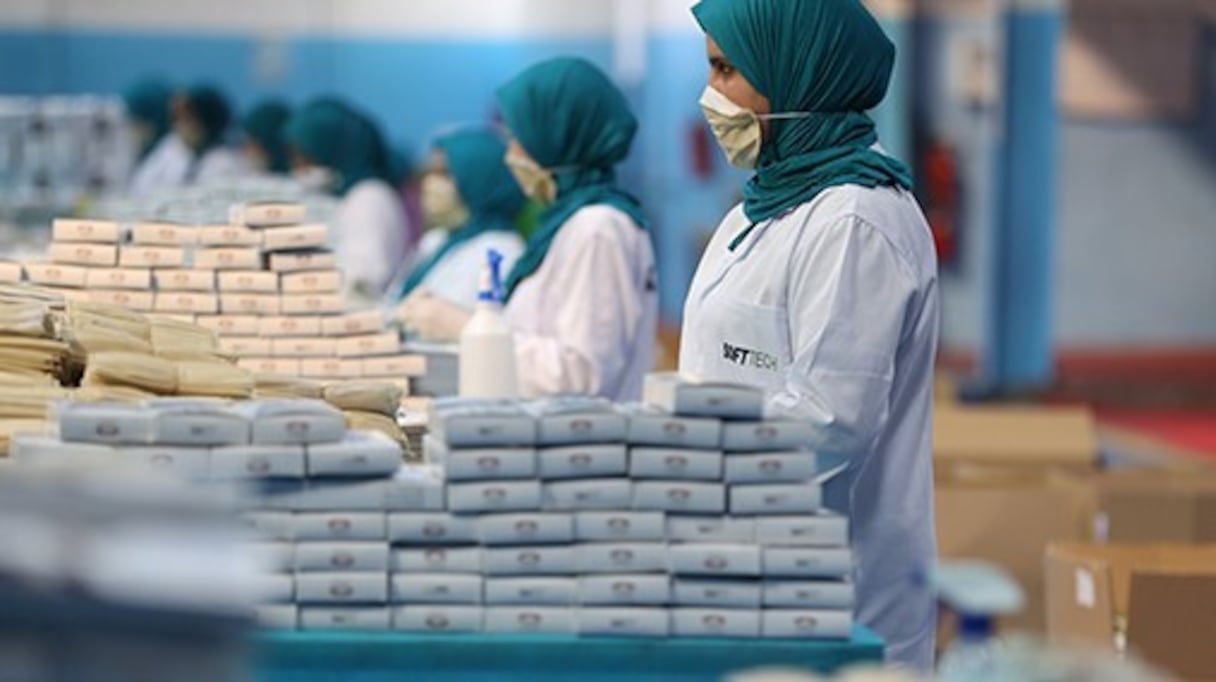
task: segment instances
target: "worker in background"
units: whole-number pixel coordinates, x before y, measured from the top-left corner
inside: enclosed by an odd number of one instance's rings
[[[706,36],[711,75],[700,104],[730,163],[753,171],[741,205],[729,212],[709,243],[692,282],[684,310],[680,371],[709,381],[741,382],[766,389],[768,416],[812,423],[817,436],[806,446],[821,454],[846,457],[839,504],[849,516],[854,552],[858,619],[886,639],[888,662],[931,673],[935,631],[935,603],[924,579],[936,556],[931,446],[933,375],[939,322],[936,260],[930,231],[911,193],[908,169],[878,147],[874,124],[866,114],[884,99],[895,58],[895,48],[859,0],[704,0],[692,9]]]
[[[336,235],[339,266],[346,274],[348,295],[363,301],[380,301],[395,271],[405,257],[406,220],[400,194],[388,183],[387,153],[379,130],[370,119],[336,99],[325,98],[313,101],[294,113],[284,129],[292,174],[307,191],[330,194],[341,199],[332,222]]]
[[[172,133],[164,137],[149,154],[132,179],[131,194],[138,197],[152,196],[158,192],[188,185],[201,184],[241,177],[248,172],[239,152],[227,146],[227,133],[232,118],[231,109],[225,96],[215,87],[208,85],[196,85],[174,96],[170,108]]]
[[[169,110],[172,93],[171,88],[160,80],[146,80],[135,84],[123,93],[123,99],[134,145],[137,163],[142,162],[157,144],[169,132]]]
[[[241,123],[245,138],[242,150],[248,167],[257,173],[266,174],[283,175],[288,172],[288,163],[286,143],[283,137],[283,130],[291,114],[291,109],[287,104],[278,100],[267,100],[252,108],[242,119]]]
[[[652,369],[657,318],[657,298],[653,249],[638,202],[617,186],[613,169],[627,157],[638,126],[623,95],[601,71],[582,59],[550,59],[528,69],[497,91],[497,98],[510,139],[506,162],[526,195],[545,205],[538,229],[508,276],[505,316],[516,332],[517,365],[521,391],[528,396],[576,393],[626,400],[640,398],[643,375]],[[401,312],[407,325],[426,337],[456,339],[469,315],[465,309],[433,297],[413,297]]]
[[[473,307],[478,299],[480,275],[490,249],[498,251],[503,257],[501,268],[507,273],[524,250],[524,243],[514,223],[526,200],[504,163],[506,145],[494,131],[486,128],[470,128],[440,137],[434,144],[429,167],[421,182],[422,207],[427,231],[422,240],[414,266],[397,290],[396,301],[419,295],[435,295],[467,308]]]

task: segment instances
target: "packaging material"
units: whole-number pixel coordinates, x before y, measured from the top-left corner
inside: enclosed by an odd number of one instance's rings
[[[715,450],[720,447],[722,436],[722,426],[720,420],[709,418],[675,417],[659,409],[639,404],[621,407],[628,418],[628,429],[627,442],[633,445],[710,450]]]
[[[92,386],[83,386],[73,391],[73,397],[76,401],[84,402],[136,403],[155,397],[155,394],[124,386],[96,385]]]
[[[826,639],[846,639],[852,636],[853,621],[851,612],[846,610],[837,611],[821,610],[770,609],[762,612],[762,636],[769,638],[803,638]]]
[[[34,338],[25,336],[8,335],[0,337],[0,358],[3,362],[4,370],[11,373],[40,373],[47,374],[57,372],[69,351],[69,346],[62,342],[49,339]]]
[[[313,337],[320,336],[321,324],[321,318],[316,316],[272,316],[260,318],[257,324],[257,334],[261,336],[276,337]]]
[[[482,547],[427,547],[420,548],[394,549],[392,569],[400,573],[443,573],[478,574],[482,572],[484,565]]]
[[[677,637],[711,637],[754,638],[759,636],[761,631],[761,613],[757,610],[698,608],[679,608],[671,610],[672,634]]]
[[[254,536],[262,540],[271,541],[290,541],[294,539],[293,526],[293,516],[285,512],[261,511],[254,511],[241,513],[241,520],[245,528],[251,531]]]
[[[252,434],[251,439],[253,444],[305,444],[328,443],[340,441],[346,431],[343,414],[322,401],[286,400],[267,400],[239,405],[235,409],[240,410],[252,423]]]
[[[335,254],[327,250],[314,249],[288,252],[273,252],[268,255],[268,264],[271,271],[285,273],[309,270],[316,270],[333,269],[337,267],[337,260]]]
[[[208,449],[200,447],[158,445],[138,446],[130,445],[122,448],[122,457],[126,460],[146,465],[170,473],[179,478],[190,481],[205,481],[209,479],[210,466]]]
[[[274,374],[288,376],[296,376],[300,374],[301,360],[294,358],[250,357],[242,357],[237,360],[237,366],[256,374]]]
[[[301,607],[299,611],[299,625],[302,630],[370,631],[375,632],[391,630],[392,617],[390,609],[383,607],[374,608],[362,607],[328,608],[310,607]]]
[[[633,487],[633,508],[640,510],[663,511],[691,514],[720,514],[726,512],[726,487],[719,483],[712,483],[681,481],[637,481]]]
[[[118,249],[117,245],[78,243],[52,242],[47,251],[49,260],[54,263],[66,265],[76,265],[107,268],[112,268],[117,264],[118,256]]]
[[[486,548],[483,553],[483,570],[487,576],[514,575],[573,575],[576,571],[576,554],[574,548],[569,546],[535,546],[531,547],[500,547]]]
[[[62,286],[48,285],[39,285],[39,292],[45,295],[53,296],[57,305],[90,300],[88,291],[78,287],[78,285]],[[51,266],[55,268],[61,268],[69,266]],[[80,269],[80,276],[83,276],[83,269]]]
[[[269,374],[255,374],[255,398],[278,398],[321,399],[323,395],[324,383],[293,376]]]
[[[283,293],[296,294],[334,293],[341,291],[343,284],[343,279],[341,271],[336,269],[317,270],[288,273],[283,273],[280,278],[280,285]]]
[[[249,337],[220,337],[219,342],[219,350],[224,353],[238,357],[263,356],[269,356],[272,350],[271,339],[251,336]],[[255,391],[258,386],[255,376]],[[306,397],[321,397],[318,395]]]
[[[281,300],[279,296],[268,294],[250,294],[231,293],[219,295],[220,311],[226,315],[279,315],[281,311]]]
[[[802,483],[754,485],[729,485],[730,509],[731,514],[752,515],[811,514],[820,508],[822,497],[821,485],[812,481]]]
[[[196,244],[199,230],[194,226],[174,223],[156,222],[141,222],[135,224],[131,230],[131,241],[136,244],[147,245],[176,246],[186,246]]]
[[[86,274],[85,286],[91,289],[106,290],[142,290],[146,293],[151,288],[152,280],[152,270],[145,268],[94,268],[88,270]]]
[[[633,483],[625,479],[613,479],[583,479],[545,483],[543,493],[543,505],[545,509],[557,511],[585,511],[627,509],[633,496]]]
[[[518,479],[535,478],[537,471],[537,452],[530,448],[471,448],[452,450],[445,450],[441,445],[439,449],[434,448],[428,449],[428,455],[433,461],[442,462],[450,481]]]
[[[121,226],[118,222],[81,219],[55,218],[52,223],[52,241],[107,243],[118,243],[124,236]]]
[[[362,366],[358,360],[334,358],[305,358],[300,361],[299,372],[301,376],[331,379],[360,378],[362,374]]]
[[[996,464],[1020,467],[1038,466],[1071,467],[1083,470],[1093,468],[1098,454],[1098,445],[1092,412],[1085,408],[1019,406],[985,407],[944,406],[934,412],[934,454],[940,465],[979,464]]]
[[[98,325],[88,325],[79,327],[69,327],[64,334],[70,341],[73,353],[83,358],[102,352],[122,352],[148,355],[153,354],[153,346],[149,341],[112,328]]]
[[[581,542],[614,542],[661,541],[665,539],[665,516],[660,512],[580,512],[575,515],[575,538]]]
[[[281,604],[267,605],[263,604],[255,607],[254,619],[258,627],[269,630],[285,630],[289,631],[296,630],[299,626],[299,610],[297,606],[289,604]]]
[[[315,315],[322,314],[335,314],[343,312],[345,308],[345,299],[340,294],[283,294],[281,300],[281,310],[284,315],[299,314]],[[379,348],[378,342],[366,339],[361,342],[361,346],[370,343]],[[399,342],[394,347],[391,352],[396,352],[399,348]],[[363,354],[383,354],[379,352],[369,352]]]
[[[261,246],[262,241],[262,233],[257,230],[251,229],[241,225],[220,224],[203,226],[197,229],[197,243],[206,247]]]
[[[360,431],[349,431],[341,442],[309,444],[306,448],[308,474],[313,477],[362,478],[373,478],[393,474],[401,466],[402,448],[394,441],[378,432]]]
[[[398,608],[393,611],[394,629],[402,631],[458,633],[477,633],[482,631],[484,608],[476,606],[423,605],[412,605]]]
[[[459,483],[451,483],[448,492],[448,503],[451,511],[458,512],[527,511],[540,509],[542,496],[540,483],[532,480],[526,481],[506,481]]]
[[[580,574],[592,574],[611,573],[616,574],[661,572],[666,570],[668,562],[667,547],[664,543],[590,543],[578,545],[575,549],[576,568]]]
[[[627,422],[624,416],[617,412],[613,404],[605,399],[581,396],[561,396],[530,401],[525,408],[537,419],[537,444],[547,446],[604,443],[619,443],[625,439]]]
[[[387,603],[388,595],[388,577],[386,573],[364,572],[310,572],[296,574],[297,601],[301,604],[380,604]]]
[[[420,355],[398,355],[394,356],[371,357],[362,359],[362,376],[371,377],[390,377],[409,378],[420,377],[426,374],[427,366],[425,357]]]
[[[216,274],[214,270],[204,269],[158,269],[153,271],[156,287],[159,291],[190,291],[211,292],[216,290]]]
[[[822,511],[817,514],[811,515],[781,516],[760,517],[756,519],[756,541],[761,545],[838,547],[848,546],[848,534],[849,526],[847,517],[828,511]]]
[[[204,400],[179,400],[157,401],[149,401],[149,408],[152,413],[152,440],[157,443],[169,445],[214,446],[241,445],[249,442],[250,428],[248,421],[222,404]]]
[[[328,240],[328,227],[324,224],[309,224],[271,228],[262,230],[262,247],[267,251],[286,251],[324,247]]]
[[[150,321],[149,335],[155,348],[160,352],[165,349],[174,348],[185,349],[204,352],[215,351],[218,347],[218,340],[214,333],[193,323],[189,323],[165,318],[161,316],[154,316]]]
[[[60,287],[81,288],[86,287],[89,269],[84,267],[44,263],[27,263],[24,268],[30,283],[50,287]]]
[[[263,574],[258,576],[256,589],[259,603],[291,604],[294,600],[294,578],[291,574],[283,573],[276,573],[272,574]]]
[[[386,542],[361,542],[347,541],[345,542],[298,542],[295,549],[295,569],[301,572],[328,571],[353,572],[383,572],[388,570],[389,558],[389,550]]]
[[[173,363],[154,356],[116,352],[106,352],[91,356],[82,381],[82,385],[94,384],[123,385],[161,394],[172,394],[178,389],[178,369]]]
[[[744,420],[758,420],[762,418],[764,403],[763,391],[754,387],[735,384],[701,382],[673,373],[655,373],[647,375],[644,381],[643,397],[646,404],[659,408],[669,413],[684,416],[697,416]]]
[[[763,571],[765,576],[791,578],[840,579],[850,576],[853,568],[852,552],[847,548],[793,547],[763,547],[762,551]]]
[[[410,450],[410,443],[394,418],[380,413],[348,410],[344,414],[348,429],[355,431],[375,432],[388,438],[396,444],[399,452],[403,453],[401,457],[407,457]]]
[[[391,577],[391,600],[396,603],[427,604],[461,604],[472,605],[481,604],[483,600],[483,576],[470,574],[437,573],[439,574],[398,574]]]
[[[682,606],[723,607],[738,609],[758,609],[762,602],[762,584],[755,581],[727,579],[728,580],[678,577],[672,581],[672,602]]]
[[[179,268],[186,265],[186,251],[183,247],[155,246],[123,245],[119,249],[118,266],[123,267],[146,268]]]
[[[0,261],[0,282],[10,284],[18,284],[24,281],[25,277],[25,271],[24,267],[21,263],[4,261]]]
[[[484,609],[484,629],[485,633],[506,634],[573,634],[577,632],[576,612],[569,608],[518,606],[491,606]]]
[[[211,477],[216,480],[231,480],[265,478],[303,478],[306,474],[304,447],[296,445],[240,445],[212,449],[211,458]]]
[[[283,572],[292,571],[294,564],[294,545],[289,542],[249,542],[244,545],[245,552],[252,561],[265,572]]]
[[[823,609],[834,609],[851,610],[855,604],[855,591],[853,583],[842,581],[814,580],[799,581],[793,580],[769,580],[763,584],[763,606],[774,608]]]
[[[761,548],[751,545],[707,544],[690,543],[671,545],[668,551],[671,573],[683,576],[704,576],[759,577],[762,572],[762,563]]]
[[[184,361],[177,363],[177,387],[180,392],[188,395],[209,396],[238,399],[249,398],[253,391],[253,376],[249,371],[236,366],[224,363]]]
[[[307,208],[302,204],[298,203],[263,201],[265,202],[249,202],[232,205],[229,209],[229,223],[254,228],[270,227],[299,224],[305,220],[307,213]]]
[[[617,575],[602,575],[584,576],[579,579],[579,603],[584,605],[659,606],[667,604],[671,597],[670,578],[666,575],[650,575],[621,574]]]
[[[319,513],[303,513],[295,514],[292,521],[292,535],[296,540],[307,541],[386,541],[386,515],[378,512],[347,512],[335,511]]]
[[[14,335],[47,338],[52,335],[52,326],[49,314],[49,309],[45,304],[38,302],[26,302],[24,303],[0,303],[0,335]]]
[[[211,293],[191,292],[180,292],[171,291],[157,293],[155,297],[154,310],[158,312],[169,313],[213,314],[219,311],[219,300],[217,296]]]
[[[22,433],[12,437],[8,450],[9,460],[28,466],[44,466],[57,467],[77,465],[110,464],[118,465],[120,458],[119,451],[111,446],[87,443],[66,443],[55,437],[30,433]]]
[[[487,605],[525,605],[548,606],[571,606],[578,603],[580,590],[578,579],[557,577],[527,578],[496,577],[486,579],[484,589],[484,600]]]
[[[452,544],[474,544],[477,540],[479,531],[476,517],[441,514],[396,513],[388,515],[388,538],[390,542],[409,545]]]
[[[399,354],[401,348],[399,334],[394,331],[374,334],[344,337],[338,340],[336,347],[336,354],[341,357],[359,357],[393,355]],[[304,313],[327,312],[339,312],[342,306],[340,297],[337,297],[338,303],[330,308],[336,307],[336,310],[316,310],[303,306],[298,312]],[[324,298],[316,296],[308,296],[307,298]],[[287,297],[283,297],[286,307]],[[290,312],[285,307],[283,312]]]
[[[625,475],[629,467],[629,456],[624,445],[606,444],[608,445],[583,445],[543,448],[538,453],[539,474],[542,479],[598,478]]]
[[[630,450],[629,477],[639,479],[720,481],[723,475],[723,455],[721,451],[647,447],[635,447]]]
[[[324,400],[342,410],[354,410],[372,412],[393,416],[398,410],[403,393],[398,387],[388,384],[365,381],[350,381],[328,385],[324,392]]]
[[[481,544],[489,546],[508,545],[554,544],[571,543],[574,539],[574,518],[567,514],[543,513],[531,514],[487,514],[477,518],[478,538]]]
[[[1187,543],[1216,543],[1216,475],[1208,472],[1175,472],[1163,470],[1128,470],[1108,472],[1079,481],[1080,485],[1091,485],[1096,489],[1097,505],[1094,535],[1096,540],[1114,543],[1143,543],[1154,542]]]
[[[249,293],[277,293],[279,289],[279,280],[277,274],[269,271],[251,270],[222,270],[217,273],[218,289],[222,292]]]
[[[725,481],[732,484],[747,483],[765,483],[798,482],[813,479],[819,470],[816,456],[811,452],[775,452],[759,454],[733,454],[725,457],[724,476]]]
[[[347,336],[373,334],[382,331],[385,327],[384,314],[378,310],[368,310],[366,311],[349,313],[338,316],[327,317],[322,320],[322,334],[329,336]],[[274,259],[283,254],[272,254],[271,259],[273,265]]]
[[[405,464],[398,471],[385,485],[384,490],[383,508],[388,511],[442,511],[448,509],[442,468],[424,464]]]
[[[1061,543],[1047,549],[1046,573],[1047,627],[1050,642],[1057,645],[1092,645],[1113,650],[1117,637],[1125,640],[1127,649],[1183,680],[1207,680],[1216,678],[1216,650],[1211,645],[1211,634],[1216,626],[1216,547],[1168,544],[1148,545],[1092,545]]]
[[[272,355],[278,357],[299,357],[304,358],[327,357],[333,356],[335,351],[335,344],[333,339],[324,338],[292,337],[271,339]]]
[[[451,398],[442,398],[432,403],[429,421],[430,433],[439,440],[453,447],[512,446],[532,446],[536,442],[536,421],[513,401],[503,401]]]
[[[667,609],[657,608],[605,608],[591,607],[578,610],[578,631],[580,635],[659,637],[667,637],[670,631],[670,617]]]
[[[125,289],[96,289],[90,288],[88,292],[90,301],[119,306],[141,312],[151,312],[155,310],[156,296],[152,291],[140,291]]]

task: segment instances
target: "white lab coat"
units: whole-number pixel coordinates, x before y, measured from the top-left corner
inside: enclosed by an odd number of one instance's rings
[[[377,178],[369,178],[356,183],[343,196],[333,217],[334,229],[337,239],[337,255],[339,267],[346,273],[348,293],[362,292],[373,298],[378,298],[384,291],[406,254],[407,219],[401,195],[386,182]]]
[[[491,231],[479,235],[455,247],[431,268],[419,286],[465,308],[472,308],[477,302],[480,286],[480,273],[487,260],[487,250],[494,249],[502,255],[500,271],[505,278],[524,249],[524,241],[518,233],[505,231]],[[429,253],[418,260],[419,264],[427,259]],[[431,244],[420,244],[420,248]]]
[[[608,205],[591,205],[578,210],[558,232],[541,266],[515,289],[504,314],[517,333],[515,340],[520,391],[528,397],[563,394],[597,395],[620,401],[640,399],[644,375],[653,369],[658,307],[653,250],[649,236],[624,213]]]
[[[711,241],[698,268],[685,306],[680,371],[703,379],[746,383],[767,389],[767,415],[808,421],[818,428],[811,449],[848,460],[841,486],[854,544],[858,618],[886,639],[888,661],[931,673],[935,631],[935,603],[925,581],[936,555],[933,503],[932,438],[933,376],[939,319],[936,258],[928,227],[912,195],[902,191],[845,186],[833,188],[782,216],[759,224],[733,252],[727,247],[749,224],[740,207],[729,213]]]
[[[248,168],[239,152],[225,147],[214,147],[208,150],[196,161],[193,151],[175,134],[169,133],[163,137],[137,166],[131,180],[129,193],[132,197],[141,198],[153,196],[160,192],[178,188],[188,184],[207,184],[242,177],[248,173]]]

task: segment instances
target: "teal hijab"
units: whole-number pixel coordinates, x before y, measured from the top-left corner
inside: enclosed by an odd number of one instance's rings
[[[128,117],[144,124],[150,129],[151,134],[138,153],[141,161],[169,130],[170,124],[169,109],[172,91],[168,85],[158,80],[147,80],[135,84],[122,94]]]
[[[614,169],[628,154],[637,131],[637,123],[624,96],[600,70],[584,59],[559,58],[540,63],[524,71],[497,91],[497,98],[503,121],[516,140],[538,164],[555,172],[558,188],[556,201],[544,209],[539,218],[539,226],[530,238],[524,253],[508,275],[505,285],[508,299],[519,284],[539,268],[560,229],[580,209],[589,205],[605,204],[622,211],[641,227],[646,224],[638,201],[616,185]]]
[[[196,157],[201,157],[204,152],[222,144],[232,119],[231,109],[227,99],[217,87],[206,84],[200,84],[185,90],[184,97],[186,103],[203,129],[203,140],[200,148],[195,151]]]
[[[283,135],[286,142],[308,156],[317,163],[336,172],[340,178],[333,192],[340,197],[360,181],[371,178],[386,179],[388,154],[380,131],[368,118],[335,98],[322,98],[309,103],[292,115],[285,126]]]
[[[291,114],[289,105],[277,100],[268,100],[259,104],[249,111],[242,120],[242,126],[247,136],[258,144],[266,154],[268,162],[268,170],[273,173],[282,174],[288,170],[286,143],[283,137],[283,130]]]
[[[895,48],[860,0],[703,0],[691,10],[701,26],[753,87],[770,100],[773,113],[812,112],[811,117],[770,121],[770,133],[763,143],[756,172],[744,189],[744,213],[753,224],[772,218],[811,200],[828,188],[846,184],[911,188],[911,175],[902,163],[871,148],[877,141],[873,122],[866,113],[884,99],[895,60]]]
[[[498,135],[486,128],[470,128],[441,137],[435,143],[435,147],[443,151],[447,158],[447,166],[461,198],[469,212],[469,219],[464,225],[453,231],[441,247],[428,258],[417,266],[403,284],[398,298],[404,298],[420,285],[432,269],[458,246],[488,232],[499,231],[516,232],[514,221],[526,200],[504,162],[507,147]]]

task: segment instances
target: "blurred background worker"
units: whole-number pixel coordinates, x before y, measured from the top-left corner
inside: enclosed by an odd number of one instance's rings
[[[623,399],[640,398],[643,375],[653,367],[657,308],[654,255],[639,202],[617,186],[613,168],[627,157],[638,125],[622,93],[593,65],[581,59],[560,58],[540,63],[525,71],[498,90],[498,103],[512,140],[505,160],[526,195],[546,205],[537,230],[507,278],[506,317],[516,331],[516,347],[521,388],[525,395],[580,393]],[[431,296],[415,298],[401,310],[406,324],[427,338],[457,338],[468,316],[467,311]]]
[[[164,137],[141,163],[132,180],[131,195],[139,197],[182,186],[226,180],[241,176],[247,171],[239,153],[226,145],[226,137],[233,114],[228,100],[218,88],[202,83],[177,94],[172,99],[170,107],[172,133]]]
[[[284,129],[291,115],[291,108],[285,103],[278,100],[265,100],[254,107],[242,118],[241,125],[245,137],[242,149],[247,167],[252,171],[263,174],[285,175],[289,168]]]
[[[169,131],[169,110],[172,93],[171,89],[164,81],[150,79],[134,84],[123,93],[123,101],[135,149],[137,163],[141,163]]]
[[[703,379],[755,385],[766,389],[768,414],[814,425],[814,452],[847,457],[845,505],[856,550],[857,618],[884,636],[889,661],[927,674],[932,670],[935,623],[935,601],[923,579],[934,563],[932,433],[933,371],[938,331],[937,264],[929,229],[913,195],[908,170],[878,147],[874,124],[866,113],[883,102],[896,51],[868,10],[855,0],[816,2],[704,0],[692,10],[707,35],[710,78],[700,104],[730,163],[755,172],[745,188],[743,203],[725,217],[703,255],[685,305],[680,371]]]
[[[395,292],[395,301],[427,291],[464,307],[472,307],[477,301],[481,268],[486,263],[487,251],[493,248],[503,256],[502,269],[508,272],[525,248],[515,222],[527,201],[504,163],[507,146],[493,130],[486,128],[470,128],[443,136],[435,142],[429,167],[421,182],[421,201],[427,230],[411,270]]]
[[[334,98],[322,98],[305,105],[289,119],[284,132],[293,175],[306,190],[339,196],[340,200],[333,222],[336,233],[339,267],[345,271],[349,295],[366,300],[379,300],[393,275],[406,256],[406,218],[401,197],[389,182],[388,153],[376,125],[363,114]]]

